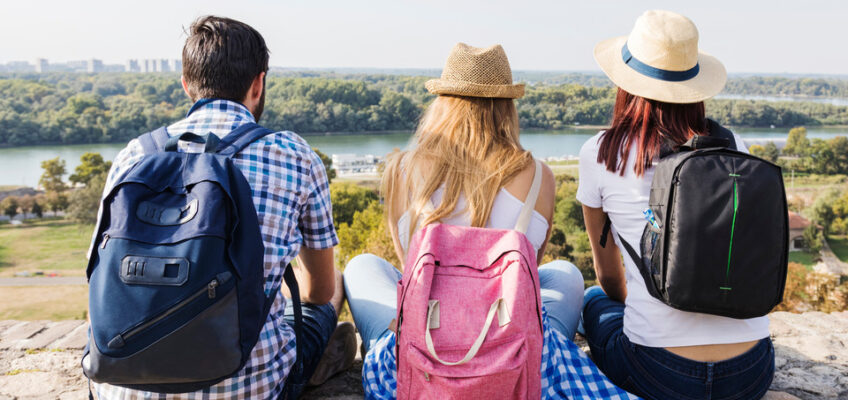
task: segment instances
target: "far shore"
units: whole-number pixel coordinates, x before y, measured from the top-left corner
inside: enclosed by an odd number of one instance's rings
[[[380,135],[403,134],[413,135],[414,131],[394,130],[389,130],[385,131],[357,131],[353,132],[349,131],[327,132],[294,132],[305,138],[311,137],[334,136]],[[56,146],[73,146],[96,145],[123,144],[127,141],[113,141],[82,143],[67,143],[66,142],[44,142],[36,144],[28,144],[24,146],[0,144],[0,149],[21,148]],[[568,125],[568,126],[557,128],[522,128],[522,131],[532,132],[537,131],[580,130],[585,130],[596,131],[606,129],[609,125]],[[791,127],[753,126],[726,126],[731,129],[784,129]],[[843,125],[804,125],[808,128],[848,129],[848,125]]]

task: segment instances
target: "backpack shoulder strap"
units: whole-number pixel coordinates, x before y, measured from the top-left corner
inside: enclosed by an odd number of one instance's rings
[[[624,247],[627,253],[637,266],[641,268],[642,260],[637,251],[627,242],[624,239],[619,233],[617,235],[621,243]],[[608,236],[611,230],[611,219],[607,216],[604,224],[600,238],[599,243],[602,248],[605,248],[606,244],[608,240]]]
[[[169,138],[166,127],[160,127],[160,128],[142,135],[138,138],[144,154],[152,154],[164,151],[165,145],[168,142]]]
[[[541,189],[542,173],[542,163],[537,158],[535,161],[535,170],[532,184],[515,225],[514,230],[521,232],[526,234],[531,219],[532,213],[535,207]]]
[[[283,278],[290,292],[294,315],[294,326],[292,327],[295,332],[296,356],[295,363],[292,367],[284,385],[284,390],[279,399],[293,399],[298,395],[305,384],[303,366],[304,361],[303,344],[304,341],[302,307],[299,290],[299,286],[295,277],[291,264],[285,267]],[[270,304],[273,300],[275,296],[270,296],[271,301],[266,304],[266,309],[270,309]]]
[[[255,123],[248,123],[239,127],[228,134],[223,138],[218,146],[217,153],[229,157],[233,156],[250,144],[259,139],[275,132]]]

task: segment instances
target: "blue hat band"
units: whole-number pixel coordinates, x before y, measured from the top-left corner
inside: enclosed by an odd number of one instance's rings
[[[685,81],[693,78],[699,74],[699,64],[697,64],[691,69],[683,71],[673,71],[656,68],[646,64],[634,57],[630,52],[626,42],[622,48],[622,58],[625,64],[637,72],[645,76],[665,81],[676,82]]]

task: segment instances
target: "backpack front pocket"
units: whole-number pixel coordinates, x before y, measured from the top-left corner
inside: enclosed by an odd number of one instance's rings
[[[83,365],[86,375],[94,381],[128,385],[148,384],[153,381],[160,384],[177,383],[203,382],[234,373],[238,369],[242,355],[237,345],[238,335],[238,303],[235,289],[218,297],[216,302],[199,314],[138,352],[125,357],[111,357],[102,353],[96,344],[90,345],[90,353]],[[157,327],[156,323],[136,333],[143,337],[151,334]],[[132,342],[134,337],[128,336],[125,340]],[[194,302],[207,297],[205,293]],[[218,335],[209,335],[215,331]]]
[[[526,395],[528,373],[526,369],[527,351],[524,336],[515,336],[507,339],[490,341],[481,346],[475,357],[470,361],[460,365],[446,366],[432,359],[427,350],[411,344],[406,348],[408,354],[407,377],[409,394],[417,398],[446,399],[489,399],[508,398],[513,399],[522,398]],[[446,360],[459,360],[468,352],[468,346],[446,346],[437,348],[438,355]]]

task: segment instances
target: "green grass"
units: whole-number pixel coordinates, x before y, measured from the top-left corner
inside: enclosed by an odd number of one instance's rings
[[[88,306],[88,287],[84,285],[59,285],[55,286],[23,286],[3,287],[0,291],[0,320],[12,319],[17,320],[51,320],[86,319]]]
[[[74,223],[63,219],[47,218],[34,222],[30,220],[21,225],[0,225],[0,277],[11,277],[17,272],[29,271],[56,272],[65,276],[83,276],[87,262],[85,258],[93,230],[91,226]]]
[[[790,252],[788,258],[789,262],[794,262],[803,265],[809,269],[818,262],[821,256],[817,253],[805,251],[794,251]]]
[[[791,172],[783,170],[784,183],[787,188],[794,186],[795,189],[806,188],[818,188],[837,187],[845,185],[848,181],[848,176],[839,174],[829,175],[809,174],[795,172],[793,181]]]
[[[579,172],[577,164],[552,164],[548,163],[549,167],[555,176],[564,175],[569,175],[573,177],[578,177]]]
[[[832,235],[827,240],[830,247],[836,256],[843,262],[848,262],[848,235]]]
[[[573,165],[577,165],[579,164],[579,160],[560,160],[558,161],[546,161],[545,163],[549,166],[560,166]]]

